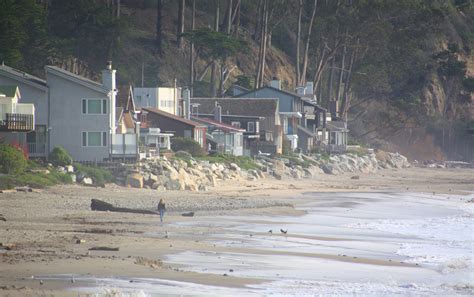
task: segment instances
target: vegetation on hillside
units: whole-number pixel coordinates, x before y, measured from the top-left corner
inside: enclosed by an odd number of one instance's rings
[[[338,100],[340,107],[340,116],[359,123],[352,131],[354,137],[369,140],[368,135],[390,135],[413,126],[426,127],[428,121],[445,121],[451,129],[457,129],[454,122],[468,119],[471,115],[467,107],[473,100],[473,68],[474,15],[472,0],[356,0],[327,1],[307,0],[199,0],[126,0],[116,1],[94,0],[20,0],[0,0],[0,59],[7,64],[41,76],[44,64],[54,64],[96,79],[106,60],[113,60],[118,70],[119,83],[140,85],[143,79],[145,85],[171,85],[176,78],[179,85],[191,86],[196,96],[222,95],[230,84],[237,82],[249,87],[259,87],[276,76],[284,80],[283,85],[290,90],[312,81],[315,94],[322,105],[327,106],[330,100]],[[385,106],[384,111],[377,118],[365,112],[369,106]]]

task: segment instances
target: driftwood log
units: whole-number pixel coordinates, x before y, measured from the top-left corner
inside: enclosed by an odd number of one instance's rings
[[[97,199],[92,199],[91,202],[91,210],[94,211],[107,211],[116,212],[133,213],[146,214],[150,214],[157,215],[158,213],[154,211],[148,210],[139,209],[123,208],[115,207],[111,204]]]

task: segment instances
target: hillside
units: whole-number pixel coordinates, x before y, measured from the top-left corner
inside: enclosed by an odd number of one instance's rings
[[[274,77],[281,79],[286,89],[293,90],[297,85],[297,69],[296,46],[300,37],[300,67],[308,35],[308,70],[299,81],[315,81],[315,93],[323,106],[335,98],[340,100],[342,109],[349,122],[353,142],[400,152],[417,160],[438,159],[474,159],[473,136],[467,134],[467,127],[472,124],[474,117],[474,42],[474,15],[472,1],[399,1],[395,4],[390,1],[336,1],[318,1],[312,22],[313,1],[304,1],[300,9],[297,1],[233,1],[233,13],[237,16],[232,23],[232,38],[242,40],[247,45],[217,64],[231,72],[224,86],[237,82],[250,87],[255,86],[263,37],[267,39],[263,83]],[[177,47],[177,32],[180,21],[178,1],[72,1],[40,1],[26,0],[19,2],[8,0],[1,2],[0,17],[0,59],[9,65],[42,76],[44,63],[54,64],[96,80],[106,60],[112,60],[118,71],[119,84],[142,85],[142,67],[145,86],[165,85],[189,85],[189,38],[184,38],[181,47]],[[195,96],[211,96],[211,67],[205,68],[213,58],[207,52],[210,48],[202,48],[196,55],[194,92]],[[214,28],[216,0],[198,0],[196,4],[195,28]],[[192,1],[184,1],[184,31],[189,33],[192,16]],[[157,2],[162,4],[161,32],[162,40],[161,53],[157,48]],[[220,30],[225,30],[228,1],[220,1]],[[267,28],[261,25],[266,16]],[[297,34],[299,18],[301,33]],[[312,33],[307,34],[311,23]],[[9,23],[5,19],[16,20]]]

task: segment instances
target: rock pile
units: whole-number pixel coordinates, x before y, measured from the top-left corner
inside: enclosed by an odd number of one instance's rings
[[[261,170],[242,170],[236,163],[211,163],[207,161],[198,161],[193,159],[185,160],[177,159],[167,160],[165,157],[160,159],[148,160],[140,163],[134,172],[122,171],[121,176],[117,179],[125,180],[124,184],[129,187],[142,188],[141,187],[158,190],[177,190],[200,191],[206,191],[211,187],[215,187],[218,182],[230,180],[256,180],[266,177]]]

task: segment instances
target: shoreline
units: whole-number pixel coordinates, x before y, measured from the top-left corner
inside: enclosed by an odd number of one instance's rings
[[[79,286],[80,282],[75,283],[46,281],[41,285],[37,279],[31,279],[31,275],[52,275],[66,273],[87,275],[91,273],[98,277],[117,276],[158,278],[207,285],[230,287],[243,287],[249,284],[263,284],[266,280],[212,275],[182,271],[178,265],[168,265],[163,259],[170,255],[189,250],[213,250],[217,252],[232,251],[232,249],[214,247],[207,242],[207,233],[222,230],[220,226],[197,226],[192,222],[201,217],[214,217],[216,221],[226,220],[226,216],[244,215],[249,216],[300,216],[305,212],[294,207],[309,199],[305,195],[312,192],[418,192],[455,195],[466,195],[474,191],[474,169],[431,169],[412,168],[395,170],[384,170],[377,173],[360,175],[360,179],[351,179],[352,175],[323,175],[301,180],[276,180],[269,178],[257,181],[234,182],[230,185],[219,185],[207,192],[196,193],[171,191],[161,193],[151,190],[140,190],[108,185],[104,188],[94,188],[75,186],[60,186],[32,193],[0,193],[0,213],[8,220],[0,223],[0,237],[4,243],[17,245],[10,251],[0,250],[0,291],[13,296],[51,294],[59,296],[73,295],[64,288]],[[111,203],[116,206],[153,209],[160,197],[164,197],[170,211],[166,213],[164,226],[159,225],[157,216],[90,211],[90,198],[97,198]],[[121,247],[118,252],[87,251],[94,246]],[[195,218],[182,217],[181,212],[195,211]],[[329,254],[330,259],[343,262],[351,260]],[[326,241],[336,239],[322,236],[314,239]],[[325,253],[310,255],[316,258],[325,258]],[[83,239],[84,243],[78,245],[75,241]],[[178,223],[191,223],[183,226]],[[357,262],[365,260],[358,257]]]

